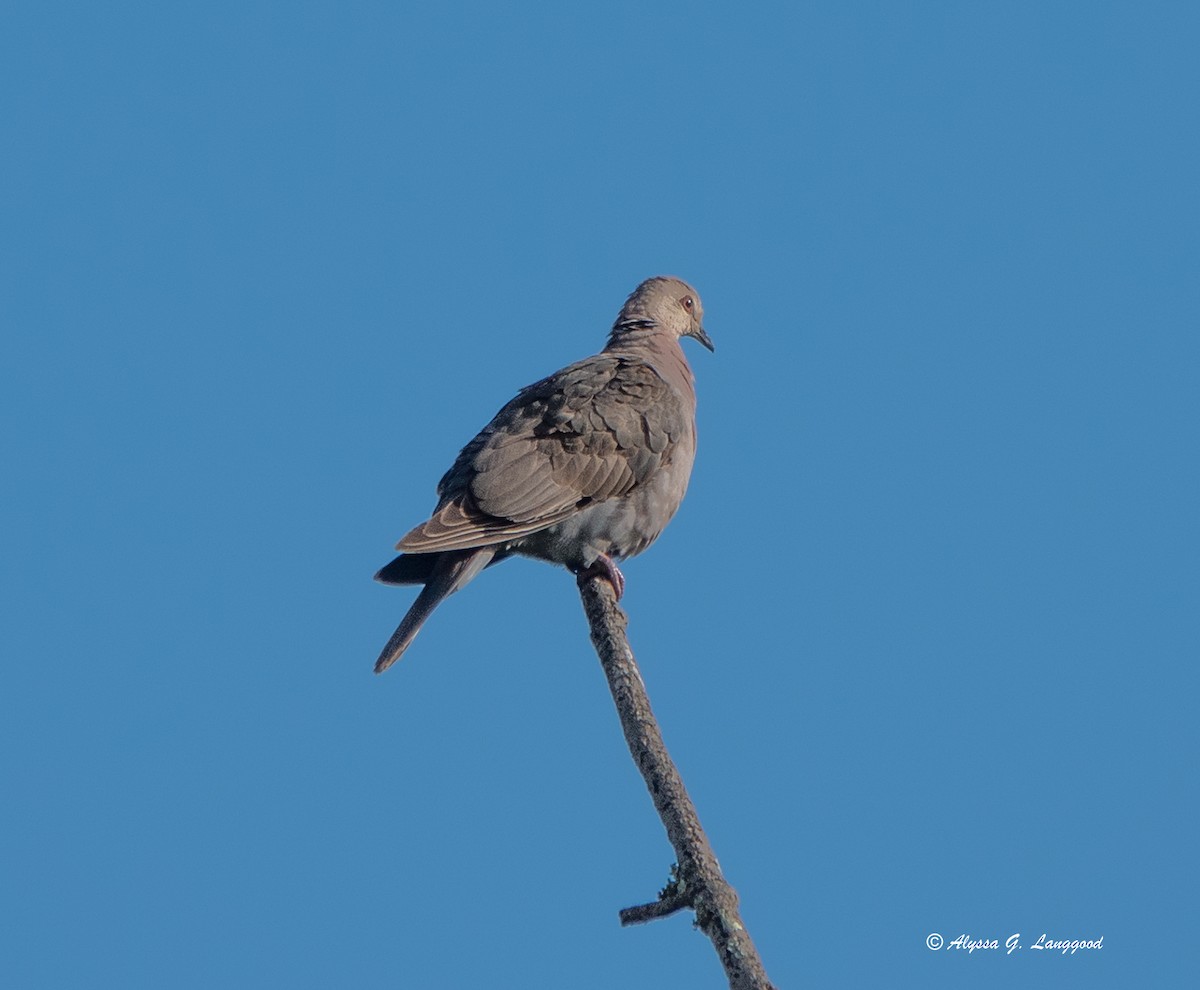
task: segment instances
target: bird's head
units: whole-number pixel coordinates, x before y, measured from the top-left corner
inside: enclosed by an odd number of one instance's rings
[[[635,330],[658,329],[668,332],[678,339],[686,336],[695,338],[711,352],[715,349],[702,324],[703,308],[699,294],[689,284],[678,278],[667,276],[657,276],[642,282],[627,299],[613,327],[612,338]]]

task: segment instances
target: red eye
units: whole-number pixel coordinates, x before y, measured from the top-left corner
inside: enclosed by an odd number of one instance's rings
[[[686,296],[680,301],[684,308],[690,312],[694,307],[694,299],[690,296]]]

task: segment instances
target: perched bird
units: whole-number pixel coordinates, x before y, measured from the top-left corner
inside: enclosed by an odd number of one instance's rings
[[[431,518],[404,536],[395,548],[403,553],[376,573],[375,579],[386,584],[424,584],[421,592],[380,655],[374,670],[380,673],[400,658],[436,606],[489,566],[515,553],[567,566],[583,580],[603,572],[621,597],[625,581],[615,562],[642,552],[655,540],[679,508],[688,484],[696,447],[694,377],[680,346],[681,337],[693,337],[711,351],[714,347],[703,326],[701,299],[693,288],[676,277],[655,277],[640,283],[622,307],[603,350],[521,390],[463,450],[437,487],[439,500]]]

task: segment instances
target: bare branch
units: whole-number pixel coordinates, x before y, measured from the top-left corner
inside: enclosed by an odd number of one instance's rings
[[[580,580],[580,591],[593,642],[609,684],[630,752],[644,779],[678,859],[671,881],[656,902],[621,911],[623,925],[653,920],[688,906],[695,910],[695,924],[712,940],[733,990],[773,990],[756,949],[739,916],[737,894],[724,878],[679,774],[666,749],[626,635],[627,617],[617,604],[612,584],[600,574],[583,574]]]

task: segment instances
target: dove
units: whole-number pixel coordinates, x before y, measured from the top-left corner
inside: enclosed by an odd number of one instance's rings
[[[703,311],[698,292],[679,278],[658,275],[641,283],[626,300],[600,353],[573,364],[521,390],[461,451],[437,487],[438,502],[431,517],[404,536],[395,547],[402,553],[376,573],[375,580],[387,584],[424,586],[377,660],[374,671],[383,672],[400,658],[435,608],[485,569],[515,554],[566,566],[583,582],[598,574],[610,581],[619,600],[626,582],[617,564],[649,548],[677,512],[688,486],[696,449],[694,377],[679,342],[691,336],[712,352],[715,348],[702,323]]]

